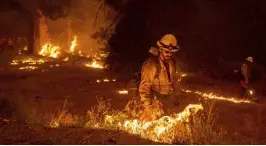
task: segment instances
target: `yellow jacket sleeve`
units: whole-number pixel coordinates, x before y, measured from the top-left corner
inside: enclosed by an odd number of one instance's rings
[[[144,104],[144,106],[147,105],[147,106],[151,104],[151,87],[155,76],[156,68],[156,64],[155,64],[149,60],[148,60],[143,64],[141,74],[141,79],[139,87],[139,92],[141,100]]]

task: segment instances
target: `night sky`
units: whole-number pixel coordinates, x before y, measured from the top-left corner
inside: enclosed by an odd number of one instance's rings
[[[177,55],[185,61],[195,65],[212,63],[221,58],[230,61],[239,61],[243,60],[248,56],[254,56],[257,63],[265,65],[265,49],[266,45],[264,40],[266,32],[265,28],[266,24],[266,1],[260,0],[225,0],[221,1],[215,0],[147,0],[135,0],[128,4],[128,8],[124,12],[125,15],[116,28],[116,33],[109,42],[114,52],[120,53],[119,59],[123,62],[134,62],[140,64],[147,58],[149,47],[155,44],[158,39],[164,34],[169,33],[176,35],[182,50]]]

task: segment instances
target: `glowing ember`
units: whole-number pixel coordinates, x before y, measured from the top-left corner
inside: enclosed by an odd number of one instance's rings
[[[26,51],[28,50],[27,46],[25,46],[23,50]]]
[[[111,80],[107,79],[102,80],[105,82],[109,82]]]
[[[97,61],[93,61],[93,62],[89,64],[85,64],[86,67],[96,68],[100,69],[104,69],[103,65],[99,64]]]
[[[75,51],[75,49],[77,45],[77,36],[74,36],[74,40],[72,40],[71,45],[69,49],[70,54],[71,53],[74,53]]]
[[[66,62],[69,61],[69,58],[67,57],[62,60]]]
[[[97,84],[98,83],[102,82],[100,80],[96,80]]]
[[[126,90],[121,90],[117,92],[120,94],[128,94],[128,91]]]
[[[101,52],[100,55],[100,57],[105,58],[107,58],[109,54],[109,52]]]
[[[116,82],[116,79],[111,80],[114,82]]]
[[[18,69],[22,70],[26,70],[31,71],[37,69],[39,67],[33,66],[24,66],[26,67],[21,67]]]
[[[249,92],[252,96],[253,95],[253,91],[251,90],[249,90]]]
[[[14,65],[18,65],[19,63],[19,61],[18,60],[14,60],[9,64]]]
[[[13,65],[17,65],[21,63],[24,64],[34,65],[38,64],[42,64],[46,62],[45,60],[41,59],[35,59],[37,60],[30,58],[26,59],[18,60],[14,60],[9,64]]]
[[[188,74],[183,73],[179,76],[184,77],[188,76],[186,75]]]
[[[42,50],[38,53],[43,56],[48,56],[53,58],[57,58],[60,53],[59,49],[61,48],[59,46],[55,46],[49,42],[50,43],[46,43],[46,44],[42,46]]]
[[[84,56],[81,50],[78,52],[79,56],[83,56],[82,57]]]
[[[205,98],[211,99],[215,99],[228,101],[236,103],[252,103],[252,101],[244,99],[234,98],[235,97],[227,98],[222,96],[218,96],[212,93],[205,93],[198,91],[182,90],[185,92],[190,93],[194,93],[199,95]]]

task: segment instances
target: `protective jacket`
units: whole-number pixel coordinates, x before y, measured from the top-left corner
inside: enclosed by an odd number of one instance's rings
[[[176,76],[176,69],[175,64],[172,59],[166,63],[163,62],[159,57],[160,56],[153,56],[155,57],[151,57],[146,61],[145,61],[142,67],[141,75],[141,79],[139,87],[139,92],[141,99],[141,100],[144,104],[145,105],[150,105],[151,103],[151,99],[155,97],[153,97],[153,92],[160,93],[158,94],[165,95],[170,95],[173,91],[175,86]],[[167,65],[169,66],[167,68],[166,64]]]

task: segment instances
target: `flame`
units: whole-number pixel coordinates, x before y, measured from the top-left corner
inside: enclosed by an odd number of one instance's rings
[[[14,65],[18,65],[19,63],[19,61],[18,60],[14,60],[9,64]]]
[[[77,36],[74,36],[74,39],[72,40],[71,45],[69,49],[70,54],[71,53],[74,53],[75,51],[75,49],[77,45]]]
[[[199,95],[205,98],[212,99],[222,100],[231,102],[236,103],[253,103],[252,101],[244,99],[241,99],[233,97],[225,97],[216,95],[213,93],[206,93],[198,91],[194,91],[183,89],[182,91],[189,93],[194,93]],[[179,81],[183,80],[181,79],[187,76],[187,74],[186,73],[182,73],[181,75],[180,73],[181,78],[177,80]],[[253,92],[252,89],[251,91],[250,89],[249,92],[252,96]]]
[[[44,44],[42,47],[42,50],[38,53],[43,56],[48,56],[53,58],[57,58],[60,53],[59,49],[61,48],[58,46],[56,46],[49,42],[49,43]]]
[[[120,94],[128,94],[128,91],[126,90],[121,90],[117,92]]]
[[[109,82],[111,80],[107,79],[102,80],[105,82]]]
[[[13,61],[9,64],[13,65],[17,65],[21,63],[24,64],[34,65],[38,64],[42,64],[46,62],[46,60],[41,59],[37,59],[27,58],[29,59],[15,60],[11,60]]]
[[[249,92],[252,96],[254,92],[253,91],[253,90],[249,90]]]
[[[244,99],[234,98],[236,97],[225,97],[216,95],[213,93],[206,93],[198,91],[185,90],[181,90],[188,93],[194,93],[199,95],[205,98],[211,99],[215,99],[229,101],[235,103],[252,103],[252,101]]]
[[[181,77],[186,77],[188,75],[185,73],[180,74]]]
[[[66,62],[69,61],[69,57],[67,57],[62,60]]]
[[[118,125],[112,125],[116,127],[117,127],[121,130],[129,133],[132,134],[138,135],[145,139],[149,139],[156,142],[170,143],[174,140],[174,136],[170,133],[171,130],[175,130],[173,129],[174,126],[183,122],[189,122],[189,117],[194,113],[198,112],[199,110],[203,110],[203,106],[200,104],[189,104],[182,112],[175,114],[172,116],[165,116],[157,120],[152,121],[148,122],[142,122],[136,119],[132,120],[126,120],[123,122],[119,122]],[[114,123],[115,117],[109,115],[105,117],[105,123]]]
[[[97,61],[93,61],[92,63],[85,64],[86,68],[87,67],[95,68],[104,69],[103,65],[99,64]]]
[[[26,70],[31,71],[37,69],[39,67],[33,66],[24,66],[26,67],[21,67],[18,69],[22,70]]]
[[[79,56],[83,56],[82,57],[84,56],[81,50],[78,52]]]
[[[117,81],[115,80],[117,79],[113,79],[111,80],[107,78],[103,78],[105,79],[97,79],[96,82],[98,83],[102,82],[106,82],[107,83],[112,81],[113,82]]]

